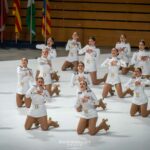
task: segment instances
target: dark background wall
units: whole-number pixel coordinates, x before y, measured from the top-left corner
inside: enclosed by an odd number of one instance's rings
[[[72,32],[77,31],[80,35],[80,40],[84,45],[87,41],[88,37],[94,35],[97,39],[97,46],[113,46],[116,41],[118,40],[121,33],[126,33],[128,40],[132,46],[137,46],[140,39],[145,39],[148,47],[150,44],[150,0],[49,0],[51,7],[52,29],[52,35],[56,41],[61,42],[66,42],[71,36]],[[9,4],[9,16],[4,36],[5,40],[15,40],[14,25],[14,17],[12,14],[12,0],[8,0]],[[36,8],[36,31],[37,35],[36,37],[36,41],[44,41],[41,32],[42,10],[42,0],[35,0]],[[29,41],[29,32],[26,25],[26,14],[27,0],[21,0],[21,17],[23,26],[23,30],[20,36],[20,40]]]

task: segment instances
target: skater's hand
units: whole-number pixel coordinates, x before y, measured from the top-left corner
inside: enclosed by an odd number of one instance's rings
[[[136,86],[140,86],[141,84],[141,82],[140,81],[136,81],[135,84]]]
[[[82,110],[82,106],[80,105],[76,110],[79,112],[83,111]]]
[[[42,95],[43,93],[43,91],[41,90],[37,90],[37,94]]]
[[[82,102],[85,103],[91,98],[89,96],[85,96],[82,98]]]
[[[80,82],[85,80],[85,78],[83,77],[79,77],[78,80]]]
[[[91,49],[87,49],[87,53],[89,53],[89,54],[93,52],[93,50]]]
[[[147,56],[141,56],[141,60],[143,61],[147,61],[149,57]]]
[[[117,65],[117,61],[112,61],[111,64],[112,66],[116,66]]]

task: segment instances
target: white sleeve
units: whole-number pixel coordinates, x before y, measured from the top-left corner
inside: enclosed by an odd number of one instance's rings
[[[137,63],[137,53],[134,53],[131,60],[131,64],[134,65]]]
[[[92,91],[91,93],[91,99],[93,100],[93,104],[96,105],[100,104],[99,103],[99,101],[96,96]]]
[[[82,43],[78,42],[78,52],[81,48],[81,44]]]
[[[31,87],[26,93],[25,97],[27,98],[31,98],[32,93],[34,89],[34,87]]]
[[[77,108],[81,105],[80,101],[79,96],[78,94],[76,101],[75,108]]]
[[[50,52],[49,59],[52,60],[50,59],[55,59],[57,56],[56,49],[52,49],[52,52]]]
[[[128,89],[128,88],[133,89],[134,85],[134,81],[135,80],[131,79],[125,84],[125,88]]]
[[[118,66],[125,67],[127,67],[126,62],[122,60],[120,60]]]
[[[109,58],[107,58],[101,65],[101,67],[108,67],[110,65]]]
[[[67,51],[71,50],[70,49],[71,40],[67,40],[69,41],[67,42],[65,50]]]
[[[73,72],[71,79],[70,85],[73,86],[75,85],[75,80],[76,76]]]
[[[150,80],[149,79],[146,79],[142,80],[142,84],[141,82],[142,86],[149,85],[150,85]]]
[[[100,49],[96,48],[96,64],[98,68],[99,63],[100,53]]]
[[[131,55],[131,48],[130,43],[127,43],[127,52],[126,53],[129,58]]]
[[[92,85],[92,80],[90,74],[87,74],[87,78],[88,82],[87,80],[89,86],[91,87],[93,84]]]
[[[45,101],[49,101],[51,98],[48,91],[46,89],[45,91],[44,89],[43,94]]]
[[[88,45],[86,45],[86,46],[79,50],[79,54],[84,54],[86,52]]]

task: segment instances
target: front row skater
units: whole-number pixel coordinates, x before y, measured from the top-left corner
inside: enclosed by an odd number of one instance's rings
[[[98,114],[96,108],[99,104],[99,102],[96,97],[94,93],[90,90],[88,89],[87,82],[83,80],[83,81],[80,82],[80,92],[78,93],[76,105],[75,105],[77,112],[79,112],[80,119],[79,122],[77,129],[77,133],[79,134],[83,134],[83,133],[87,127],[90,135],[94,135],[99,132],[99,131],[103,129],[107,131],[108,130],[110,126],[105,123],[109,120],[106,119],[103,119],[101,123],[97,126],[96,125],[98,117]]]
[[[30,130],[33,124],[40,124],[42,130],[49,130],[47,129],[51,126],[55,127],[59,127],[58,123],[54,121],[50,120],[52,119],[47,119],[47,113],[45,103],[49,98],[49,94],[47,90],[45,89],[44,84],[44,79],[42,77],[38,77],[37,80],[37,84],[29,89],[26,94],[26,107],[30,108],[29,109],[27,117],[25,123],[25,128],[26,130]]]

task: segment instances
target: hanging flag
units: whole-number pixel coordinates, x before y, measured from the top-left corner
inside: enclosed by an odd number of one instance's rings
[[[8,5],[7,0],[0,0],[0,32],[4,31],[7,17],[8,13],[9,9],[8,11]]]
[[[42,17],[42,34],[44,38],[49,37],[51,34],[51,24],[50,9],[50,4],[48,0],[43,0],[43,7],[42,12],[43,16]]]
[[[20,0],[13,0],[13,14],[15,17],[15,32],[19,38],[19,35],[22,30],[22,24],[20,14],[21,9]]]
[[[35,13],[36,15],[35,10],[35,1],[33,0],[28,0],[27,7],[27,16],[26,21],[29,31],[30,29],[30,34],[32,34],[32,39],[35,38],[36,33],[35,28]]]

